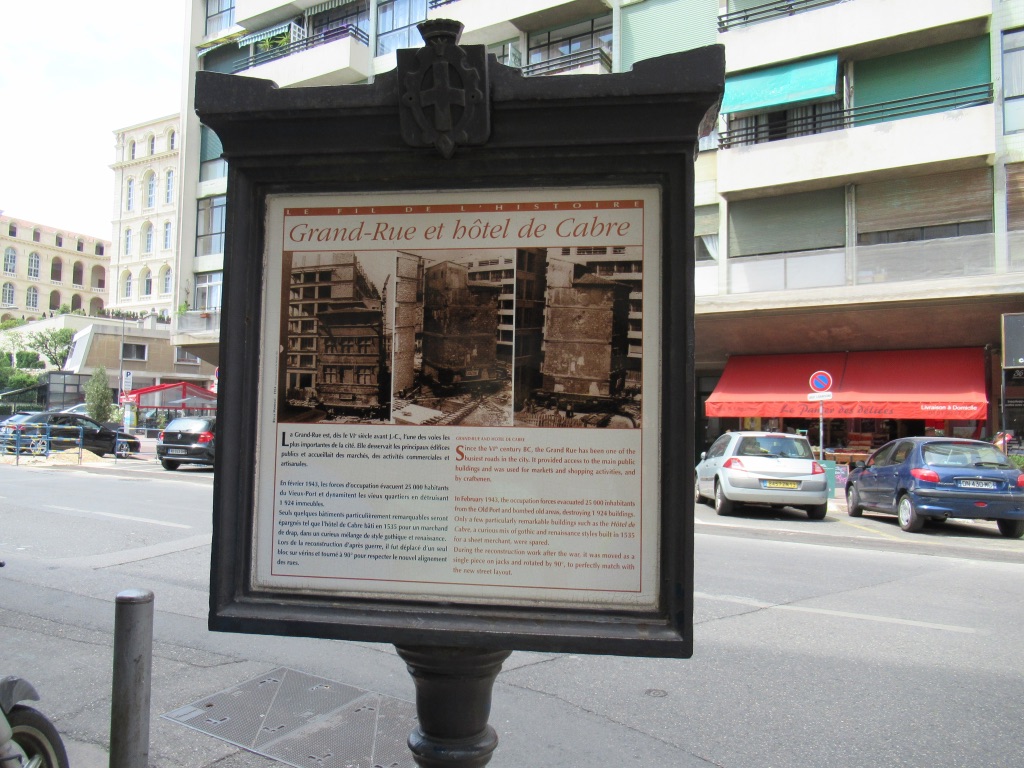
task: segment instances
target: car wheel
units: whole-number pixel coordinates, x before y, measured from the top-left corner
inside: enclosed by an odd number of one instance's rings
[[[169,471],[173,471],[177,470],[179,466],[179,462],[165,459],[166,460],[161,460],[161,465],[164,469]]]
[[[861,517],[863,513],[863,508],[860,503],[859,496],[859,492],[855,485],[847,488],[846,494],[847,500],[847,507],[848,515],[852,517]]]
[[[699,490],[698,478],[695,474],[694,479],[694,499],[695,505],[702,504],[705,500]]]
[[[806,508],[808,518],[812,520],[821,520],[825,519],[827,512],[827,503],[823,504],[817,505],[812,505]]]
[[[1015,520],[999,519],[997,523],[1000,534],[1008,538],[1021,538],[1024,534],[1024,520]]]
[[[45,437],[34,437],[29,441],[28,451],[34,455],[44,455],[47,451],[47,442]]]
[[[116,446],[115,455],[120,458],[126,458],[130,456],[132,452],[131,449],[130,444],[124,441],[117,441]]]
[[[732,514],[735,504],[725,496],[721,484],[716,481],[715,486],[715,494],[714,505],[717,514],[723,516]]]
[[[909,495],[905,494],[899,499],[897,513],[899,524],[902,530],[909,532],[918,532],[923,526],[924,520],[917,512]]]

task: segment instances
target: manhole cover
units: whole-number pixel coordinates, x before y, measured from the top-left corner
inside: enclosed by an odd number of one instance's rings
[[[416,768],[405,741],[416,723],[415,704],[286,668],[279,668],[270,672],[162,715],[166,719],[218,738],[247,750],[299,768],[346,768],[351,765],[371,768]]]

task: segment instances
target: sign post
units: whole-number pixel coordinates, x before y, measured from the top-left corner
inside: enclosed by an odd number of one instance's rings
[[[819,460],[824,462],[824,401],[833,399],[833,394],[830,390],[833,384],[832,375],[826,371],[820,370],[811,375],[809,382],[811,390],[807,397],[809,402],[819,401]]]
[[[693,571],[692,473],[662,472],[663,467],[694,466],[692,442],[661,438],[693,431],[693,164],[698,135],[713,125],[725,75],[720,45],[637,63],[629,73],[528,79],[488,57],[484,46],[459,46],[459,22],[433,20],[420,25],[426,46],[397,53],[398,68],[369,85],[281,89],[266,81],[203,71],[197,74],[196,112],[221,140],[229,168],[220,365],[233,372],[219,388],[210,625],[215,630],[394,643],[416,683],[419,726],[408,741],[419,766],[479,767],[487,763],[498,739],[486,722],[493,680],[511,649],[683,658],[692,655]],[[615,280],[595,254],[614,254],[644,281]],[[640,309],[651,320],[637,339],[628,321]],[[612,104],[630,120],[598,120]]]

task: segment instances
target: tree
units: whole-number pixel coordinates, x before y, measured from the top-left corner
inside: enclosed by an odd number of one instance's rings
[[[70,329],[64,328],[62,329],[49,329],[28,334],[25,343],[26,347],[41,354],[51,365],[58,369],[63,369],[71,352],[73,342],[74,332]]]
[[[95,420],[102,423],[110,421],[113,405],[112,393],[105,368],[101,366],[95,370],[85,386],[86,404],[89,415]]]

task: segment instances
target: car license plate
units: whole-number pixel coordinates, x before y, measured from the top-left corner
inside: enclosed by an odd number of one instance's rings
[[[781,489],[795,489],[799,488],[799,482],[795,481],[775,480],[762,480],[762,487],[766,488]]]
[[[168,454],[173,455],[186,455],[186,449],[180,448],[168,448]]]
[[[991,490],[996,488],[997,484],[993,481],[965,479],[958,481],[958,486],[962,488],[982,489]]]

